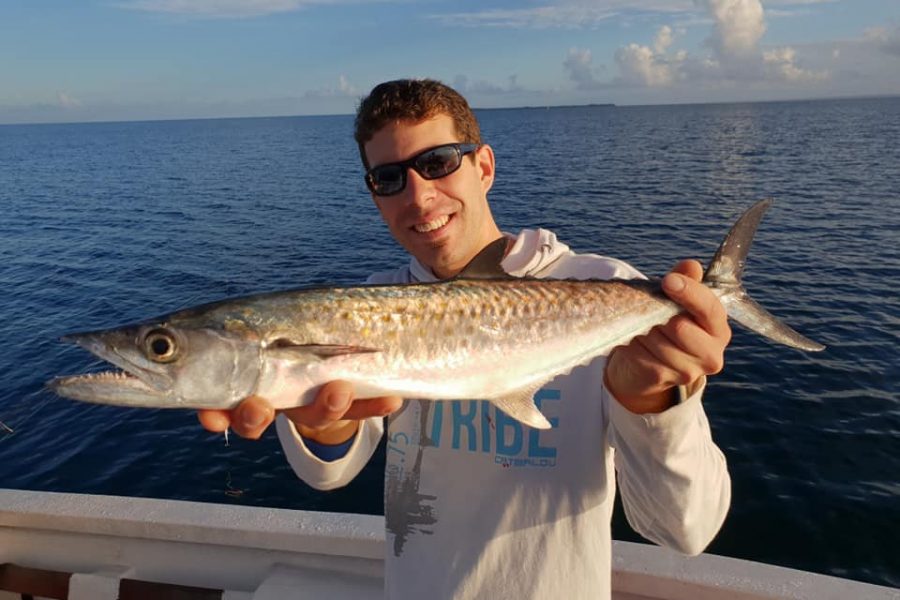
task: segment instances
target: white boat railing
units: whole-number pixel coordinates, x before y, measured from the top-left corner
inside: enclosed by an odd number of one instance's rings
[[[57,581],[56,596],[68,600],[89,600],[153,598],[160,585],[177,587],[182,598],[237,600],[283,600],[287,598],[336,598],[345,599],[382,598],[384,523],[381,516],[314,512],[179,501],[0,489],[0,600],[19,599],[28,580]],[[614,541],[613,558],[613,599],[618,600],[757,600],[765,598],[824,600],[900,600],[900,590],[709,554],[691,558],[654,546]]]

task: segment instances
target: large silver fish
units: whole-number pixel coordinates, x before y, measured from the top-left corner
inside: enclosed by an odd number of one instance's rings
[[[340,378],[354,383],[358,398],[388,395],[425,399],[487,399],[516,419],[536,428],[551,427],[533,403],[533,393],[554,378],[669,320],[682,309],[665,296],[658,280],[551,280],[510,277],[499,268],[507,243],[501,238],[482,251],[457,278],[434,283],[317,288],[263,294],[202,305],[122,328],[74,334],[64,337],[125,371],[62,377],[47,384],[59,395],[78,400],[106,404],[163,408],[230,409],[249,395],[260,395],[279,409],[310,403],[321,384]],[[703,278],[735,320],[776,342],[811,351],[825,348],[785,326],[746,295],[740,281],[745,259],[760,219],[772,201],[763,199],[741,216],[721,245]]]

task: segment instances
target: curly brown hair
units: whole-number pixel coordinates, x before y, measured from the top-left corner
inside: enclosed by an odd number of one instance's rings
[[[438,81],[429,79],[399,79],[378,84],[360,103],[356,114],[354,135],[364,167],[368,170],[369,166],[363,146],[374,137],[375,133],[390,122],[399,121],[419,122],[443,114],[450,116],[453,121],[460,142],[481,144],[480,129],[476,118],[466,100],[457,91]]]

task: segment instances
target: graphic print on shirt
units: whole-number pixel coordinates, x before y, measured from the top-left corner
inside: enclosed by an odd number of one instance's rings
[[[393,555],[400,557],[410,534],[432,534],[439,517],[434,507],[435,496],[420,493],[421,471],[423,456],[426,449],[469,453],[490,459],[499,469],[520,468],[552,468],[556,466],[557,448],[546,440],[553,435],[553,429],[544,431],[527,427],[485,401],[445,401],[439,402],[412,400],[390,420],[387,448],[388,458],[385,479],[386,530],[393,536]],[[554,408],[545,413],[554,429],[558,425],[557,408],[552,406],[561,398],[560,390],[542,389],[535,396],[535,403],[540,411],[542,406]],[[404,431],[400,423],[410,428]]]
[[[424,434],[432,406],[436,403],[417,400],[409,400],[402,410],[389,421],[394,422],[403,412],[412,411],[409,421],[419,425],[409,432],[400,431],[392,432],[389,425],[388,436],[387,453],[396,452],[400,457],[388,457],[385,475],[385,513],[387,531],[394,536],[393,551],[395,556],[400,556],[409,533],[430,533],[430,527],[436,523],[433,503],[435,496],[419,494],[420,477],[423,453],[425,448],[432,445],[431,440]],[[415,457],[412,461],[408,460],[409,453],[415,447]]]

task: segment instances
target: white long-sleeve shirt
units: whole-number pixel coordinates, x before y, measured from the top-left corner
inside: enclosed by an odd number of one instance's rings
[[[617,477],[627,518],[634,529],[650,540],[689,554],[700,553],[719,530],[730,504],[730,481],[724,457],[714,443],[701,402],[702,385],[676,405],[659,414],[635,415],[620,405],[601,385],[605,358],[601,357],[556,379],[537,392],[534,401],[553,426],[549,431],[528,428],[484,401],[472,400],[438,402],[411,400],[389,421],[385,480],[386,556],[386,597],[394,599],[605,598],[610,597],[611,551],[611,518]],[[597,255],[576,255],[547,230],[522,231],[501,266],[512,275],[554,278],[634,278],[642,276],[626,263]],[[351,481],[369,460],[384,433],[383,419],[364,420],[347,455],[328,463],[311,454],[290,422],[279,416],[278,434],[287,457],[298,476],[317,489],[334,489]],[[413,259],[407,267],[371,276],[371,283],[403,283],[435,280],[430,271]]]

